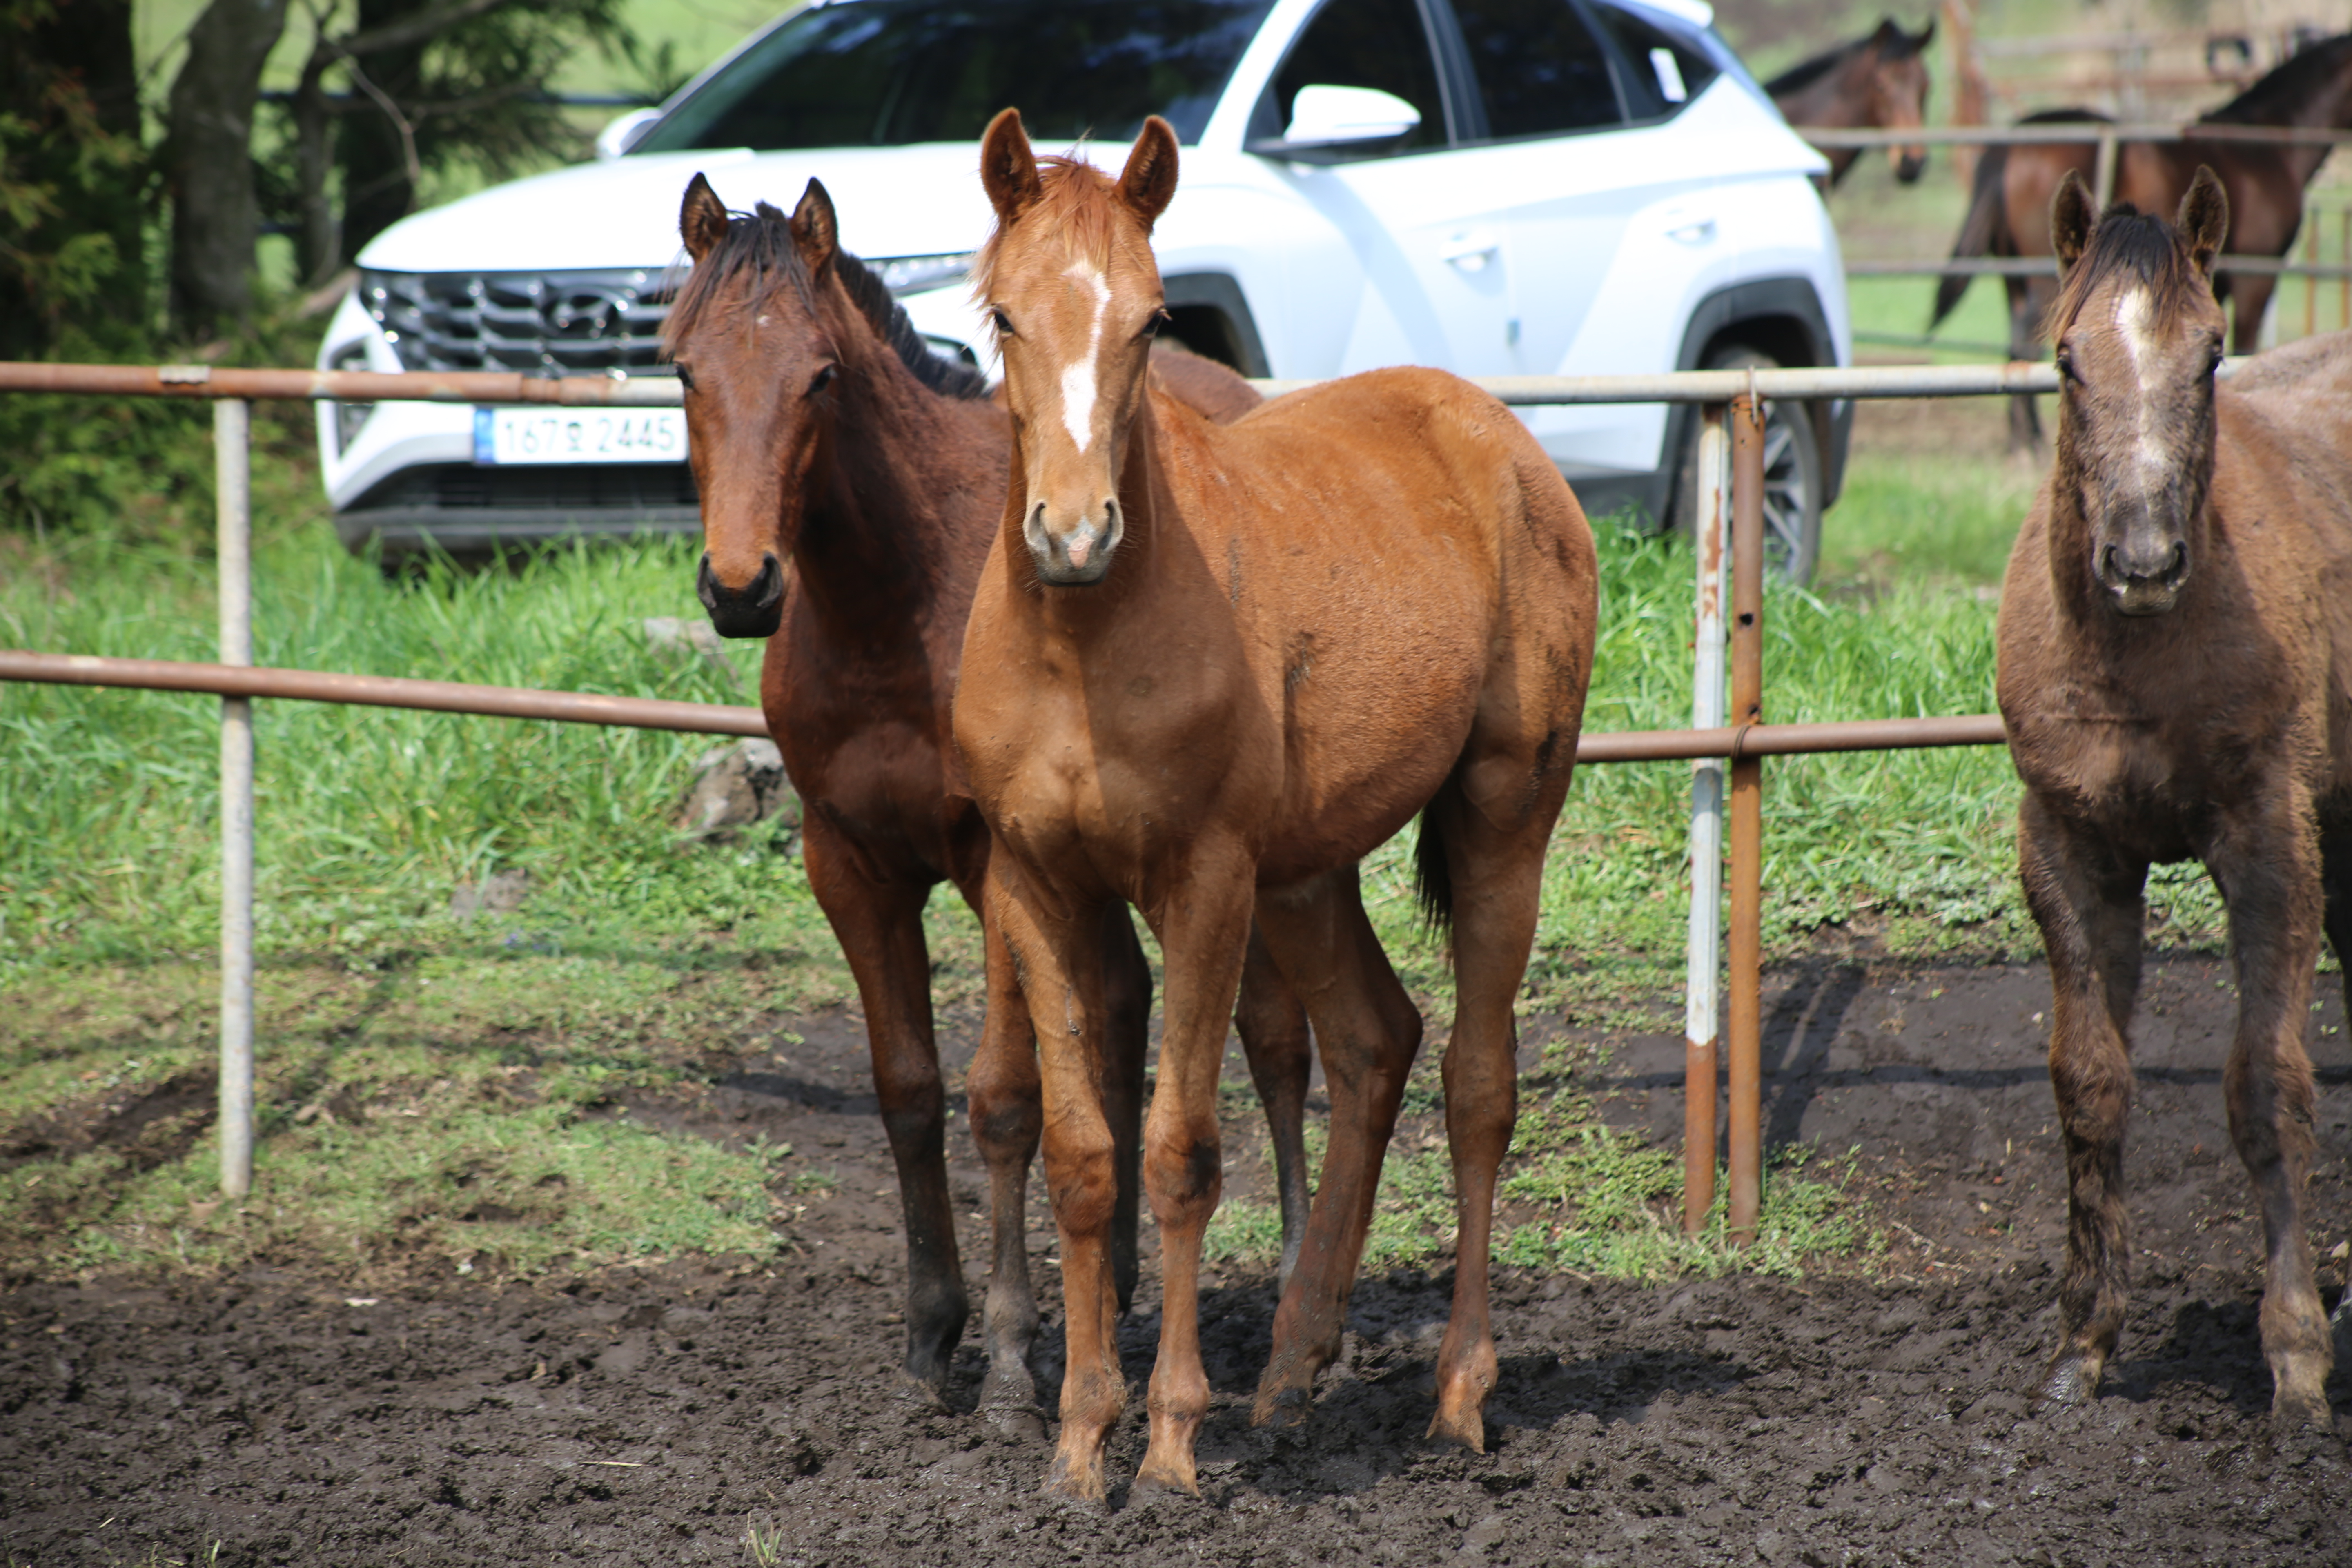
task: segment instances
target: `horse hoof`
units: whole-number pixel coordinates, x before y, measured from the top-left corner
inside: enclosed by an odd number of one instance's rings
[[[1026,1445],[1043,1442],[1046,1435],[1044,1418],[1035,1409],[1018,1407],[989,1408],[984,1406],[982,1413],[990,1425],[1007,1438]]]
[[[1041,1489],[1044,1495],[1067,1503],[1099,1504],[1105,1500],[1107,1492],[1101,1464],[1098,1459],[1091,1465],[1070,1463],[1065,1456],[1057,1455]]]
[[[1457,1445],[1480,1455],[1485,1452],[1483,1413],[1475,1410],[1465,1415],[1450,1415],[1442,1408],[1435,1413],[1425,1435],[1426,1440]]]
[[[1312,1404],[1311,1390],[1294,1386],[1262,1390],[1254,1405],[1252,1423],[1254,1426],[1275,1425],[1292,1426],[1303,1424],[1310,1415]]]
[[[902,1370],[896,1380],[895,1392],[898,1399],[927,1413],[943,1413],[950,1409],[941,1384]]]
[[[2087,1404],[2095,1397],[2101,1369],[2098,1364],[2080,1355],[2061,1355],[2048,1369],[2034,1394],[2034,1403],[2042,1405],[2068,1405]]]
[[[1178,1475],[1170,1468],[1147,1464],[1138,1474],[1131,1487],[1132,1495],[1139,1497],[1156,1495],[1186,1497],[1197,1500],[1200,1494],[1196,1475]]]
[[[1003,1359],[992,1362],[982,1386],[979,1404],[984,1411],[1016,1410],[1034,1411],[1039,1404],[1036,1382],[1024,1364],[1016,1360],[1008,1364]]]
[[[2333,1411],[2325,1393],[2280,1387],[2275,1395],[2270,1419],[2274,1430],[2284,1434],[2306,1430],[2333,1433],[2335,1429]]]

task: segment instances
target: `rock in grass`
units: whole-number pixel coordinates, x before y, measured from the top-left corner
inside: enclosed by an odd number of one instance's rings
[[[739,673],[725,654],[723,643],[716,630],[706,620],[662,616],[646,618],[641,625],[649,649],[658,655],[677,658],[700,655],[731,682],[740,680]]]
[[[498,872],[480,883],[462,882],[453,891],[450,901],[450,914],[461,920],[470,919],[482,912],[511,912],[520,908],[530,890],[530,879],[528,871],[517,868]]]
[[[739,828],[774,819],[797,827],[800,804],[784,773],[781,754],[772,742],[754,739],[716,748],[697,759],[694,777],[671,813],[672,825],[691,838],[708,842],[730,842]]]

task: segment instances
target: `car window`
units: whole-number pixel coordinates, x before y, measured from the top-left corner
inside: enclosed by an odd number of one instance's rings
[[[1183,142],[1196,142],[1242,53],[1271,7],[1271,0],[850,0],[807,9],[761,38],[669,111],[630,149],[634,153],[745,147],[760,151],[976,141],[1001,109],[1018,106],[1031,139],[1048,145],[1131,139],[1150,113],[1167,117]]]
[[[1557,133],[1619,124],[1626,118],[1605,48],[1569,0],[1454,0],[1454,7],[1481,96],[1489,137],[1503,139]]]
[[[1691,40],[1630,9],[1608,5],[1594,5],[1591,9],[1598,21],[1613,35],[1632,73],[1626,84],[1630,112],[1637,119],[1655,118],[1677,112],[1684,103],[1697,98],[1720,72],[1717,65]]]
[[[1291,120],[1295,96],[1302,87],[1316,85],[1370,88],[1390,93],[1417,108],[1423,117],[1418,126],[1401,139],[1380,143],[1370,153],[1385,153],[1442,146],[1447,142],[1444,108],[1430,39],[1416,0],[1329,0],[1307,25],[1253,113],[1251,139],[1279,139]]]

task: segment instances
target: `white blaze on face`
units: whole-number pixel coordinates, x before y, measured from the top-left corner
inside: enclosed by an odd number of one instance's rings
[[[1105,314],[1111,296],[1108,284],[1098,269],[1081,260],[1066,269],[1066,274],[1091,290],[1094,301],[1087,344],[1082,357],[1066,368],[1060,380],[1064,424],[1080,454],[1086,452],[1091,443],[1093,413],[1097,394],[1095,363],[1099,348]]]
[[[2126,293],[2117,300],[2113,317],[2138,383],[2138,461],[2144,495],[2160,488],[2171,464],[2155,395],[2159,371],[2160,347],[2153,327],[2154,303],[2150,290],[2140,287]]]

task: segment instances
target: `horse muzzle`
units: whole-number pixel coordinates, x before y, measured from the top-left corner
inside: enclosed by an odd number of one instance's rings
[[[1896,158],[1894,172],[1898,182],[1905,184],[1915,184],[1926,168],[1927,155],[1923,149],[1903,149]]]
[[[2098,577],[2110,593],[2119,612],[2131,617],[2163,614],[2173,607],[2189,574],[2189,553],[2185,542],[2174,538],[2159,548],[2107,545],[2098,554]]]
[[[1033,505],[1023,531],[1041,582],[1056,586],[1085,586],[1101,583],[1108,574],[1111,558],[1123,536],[1123,514],[1116,498],[1104,501],[1101,516],[1082,515],[1073,527],[1055,528],[1047,522],[1045,502]]]
[[[718,580],[707,551],[701,559],[697,580],[697,593],[719,634],[729,638],[768,637],[780,627],[783,590],[783,575],[778,557],[772,552],[764,552],[761,567],[749,584],[740,588],[730,587]]]

